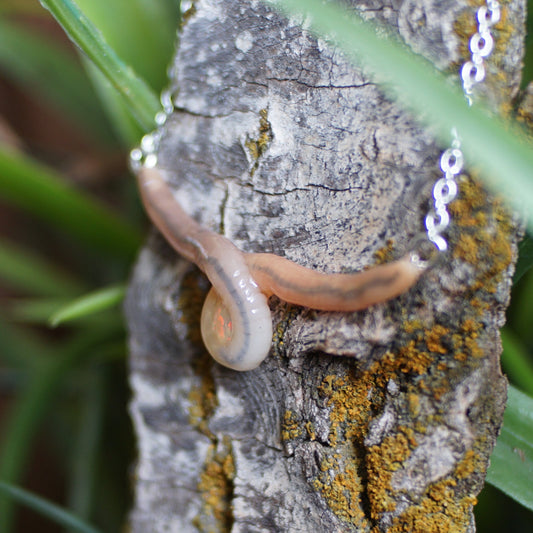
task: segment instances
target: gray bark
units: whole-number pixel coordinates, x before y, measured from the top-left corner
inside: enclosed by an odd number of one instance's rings
[[[205,353],[199,334],[199,313],[209,284],[196,268],[178,257],[155,231],[141,253],[132,278],[126,306],[131,352],[132,415],[137,433],[139,453],[135,481],[135,503],[130,518],[132,532],[189,532],[206,531],[265,532],[474,531],[473,508],[501,422],[507,386],[499,368],[500,343],[498,329],[504,321],[518,236],[516,221],[470,177],[461,177],[461,195],[451,208],[450,254],[423,277],[413,290],[393,301],[358,313],[328,313],[299,308],[271,299],[275,336],[271,354],[258,369],[243,374],[220,367]],[[286,20],[261,3],[247,0],[197,0],[186,18],[170,75],[177,109],[164,127],[158,161],[168,171],[177,198],[199,222],[226,235],[243,250],[272,252],[323,272],[357,271],[403,253],[422,226],[442,150],[429,131],[396,104],[362,70],[348,63],[340,53],[301,29],[301,21]],[[475,29],[473,7],[463,0],[396,0],[391,3],[352,2],[360,12],[386,26],[453,78],[467,54],[466,42]],[[524,2],[511,0],[494,32],[496,42],[483,91],[494,109],[502,109],[517,94],[523,50]]]

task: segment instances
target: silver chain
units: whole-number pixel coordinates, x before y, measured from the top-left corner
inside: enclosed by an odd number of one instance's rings
[[[443,234],[450,224],[450,217],[447,206],[457,196],[458,190],[457,179],[462,170],[464,159],[459,136],[454,128],[452,132],[452,141],[450,147],[443,151],[440,160],[440,166],[443,176],[436,181],[432,191],[433,205],[425,218],[425,225],[428,238],[440,252],[447,250],[448,244]],[[490,29],[500,20],[501,12],[498,0],[487,0],[487,4],[479,7],[476,13],[478,28],[476,33],[470,38],[469,45],[471,56],[469,60],[464,63],[460,73],[464,93],[469,105],[472,105],[473,90],[476,85],[484,80],[486,75],[485,60],[491,53],[494,47],[494,40]]]
[[[129,163],[131,168],[134,173],[138,172],[142,167],[149,168],[154,168],[157,164],[157,154],[161,137],[161,128],[165,123],[167,119],[175,110],[171,89],[166,89],[161,92],[160,101],[163,109],[156,114],[155,119],[157,129],[144,135],[139,146],[132,149],[129,155]]]

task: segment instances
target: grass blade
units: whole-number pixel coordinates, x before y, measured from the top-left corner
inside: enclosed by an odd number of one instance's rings
[[[94,138],[103,143],[114,142],[110,127],[100,106],[96,94],[92,89],[87,76],[79,63],[61,47],[40,36],[33,30],[29,30],[12,20],[0,19],[0,68],[10,80],[16,81],[40,101],[43,99],[49,102],[67,118],[74,122],[80,123],[83,130],[92,132]]]
[[[121,95],[144,130],[148,131],[154,128],[155,124],[154,117],[161,107],[158,98],[142,79],[137,76],[131,67],[124,63],[106,42],[101,33],[87,17],[80,10],[76,4],[70,0],[40,0],[41,4],[50,12],[68,35],[103,73]]]
[[[0,196],[17,206],[48,222],[53,224],[83,242],[115,256],[128,259],[133,257],[141,242],[140,235],[128,224],[96,200],[78,191],[53,171],[23,156],[0,149]]]
[[[487,481],[529,509],[533,511],[533,399],[510,385],[508,393],[508,401],[501,433],[491,458],[491,463],[487,475]]]
[[[0,492],[9,496],[20,503],[49,518],[54,522],[64,527],[67,527],[74,531],[81,533],[99,533],[99,531],[79,518],[75,515],[63,509],[57,505],[49,501],[23,489],[4,482],[0,481]]]
[[[125,148],[129,148],[134,145],[138,144],[144,132],[131,114],[129,109],[119,94],[100,70],[90,61],[86,58],[82,58],[87,74],[100,99],[102,106],[105,110],[113,126],[115,133]]]
[[[126,285],[117,285],[109,287],[103,288],[85,295],[69,303],[54,313],[49,320],[50,325],[54,327],[67,322],[106,310],[121,303],[125,295],[126,289]]]
[[[73,449],[73,469],[70,481],[69,498],[69,507],[85,520],[89,519],[94,501],[94,489],[97,475],[98,457],[102,440],[105,406],[105,386],[106,370],[100,365],[98,368],[92,368],[84,385],[82,400],[83,404],[77,430],[76,442]]]
[[[469,164],[478,165],[487,183],[498,190],[521,211],[525,208],[533,215],[533,181],[530,176],[533,165],[533,152],[521,130],[517,127],[491,116],[477,105],[469,108],[457,83],[451,88],[449,80],[439,73],[431,63],[410,52],[393,38],[386,37],[383,30],[378,32],[374,26],[361,20],[358,15],[332,3],[324,3],[320,0],[288,0],[267,2],[289,14],[305,15],[307,25],[311,30],[339,47],[354,62],[365,67],[386,89],[433,128],[438,137],[447,146],[450,141],[452,128],[457,128],[462,141],[462,148]],[[533,229],[533,217],[529,216],[529,227]]]
[[[107,43],[120,57],[123,61],[132,66],[139,75],[158,93],[167,82],[166,70],[174,48],[177,24],[180,16],[171,12],[169,4],[176,4],[176,0],[159,0],[155,2],[151,0],[114,0],[110,2],[106,0],[76,0],[78,7],[102,33]]]

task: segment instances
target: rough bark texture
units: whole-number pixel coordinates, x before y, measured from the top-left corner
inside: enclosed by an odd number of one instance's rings
[[[460,196],[452,205],[451,253],[407,294],[387,304],[358,313],[320,313],[271,300],[275,332],[271,355],[257,370],[241,374],[218,366],[205,352],[199,334],[199,314],[208,283],[195,268],[179,258],[155,233],[138,259],[126,305],[130,333],[132,409],[139,450],[131,524],[133,532],[186,532],[209,531],[260,532],[474,531],[473,508],[501,422],[507,387],[499,365],[500,344],[498,330],[504,321],[517,236],[516,223],[471,177],[463,176]],[[421,230],[442,149],[427,130],[383,94],[382,90],[337,52],[260,3],[247,0],[197,0],[186,17],[171,75],[177,110],[165,126],[159,157],[179,201],[203,224],[230,237],[242,250],[272,252],[327,272],[355,271],[402,254],[411,238]],[[467,54],[468,36],[475,31],[474,5],[461,0],[395,0],[391,3],[352,2],[360,12],[387,25],[414,49],[454,76]],[[494,29],[496,48],[491,57],[484,92],[495,109],[505,112],[518,87],[523,49],[524,6],[522,0],[504,4],[502,21]]]

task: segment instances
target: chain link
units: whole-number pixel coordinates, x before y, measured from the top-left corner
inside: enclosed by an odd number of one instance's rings
[[[444,175],[434,185],[432,193],[433,204],[425,218],[425,225],[428,240],[433,243],[438,251],[446,251],[448,247],[447,241],[443,235],[450,223],[450,218],[447,206],[457,195],[458,191],[457,179],[463,168],[464,159],[459,136],[454,128],[452,132],[452,145],[442,153],[440,160],[440,169]],[[478,8],[476,15],[478,25],[477,32],[470,37],[469,46],[471,58],[463,64],[460,74],[464,93],[469,105],[472,105],[473,88],[485,79],[486,71],[484,60],[492,53],[494,46],[494,39],[490,29],[500,20],[501,12],[498,0],[487,0],[487,4]]]
[[[161,94],[160,99],[162,110],[156,114],[155,119],[157,129],[143,136],[139,146],[131,150],[129,157],[129,161],[130,167],[135,174],[143,167],[148,168],[154,168],[157,164],[157,154],[161,138],[161,128],[165,123],[167,119],[175,110],[172,93],[169,89],[165,89]]]

